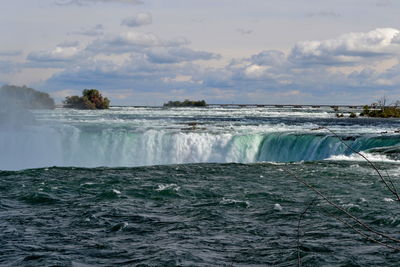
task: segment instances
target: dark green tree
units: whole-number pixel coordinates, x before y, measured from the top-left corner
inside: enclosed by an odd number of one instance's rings
[[[77,96],[68,96],[63,103],[64,103],[64,107],[68,108],[85,109],[108,109],[109,107],[110,102],[108,98],[102,96],[100,92],[96,89],[84,89],[81,97]]]
[[[186,99],[186,100],[182,101],[184,102],[178,101],[170,101],[166,103],[164,103],[164,107],[203,107],[207,106],[207,104],[204,100],[198,101],[194,101]]]

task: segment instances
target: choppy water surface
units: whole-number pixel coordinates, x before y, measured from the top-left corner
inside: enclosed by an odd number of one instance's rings
[[[298,164],[202,164],[110,169],[106,168],[92,169],[58,168],[28,170],[17,172],[1,172],[0,233],[2,243],[0,262],[5,265],[47,266],[54,265],[63,266],[84,264],[103,265],[132,264],[167,266],[186,265],[203,266],[228,265],[238,266],[297,265],[297,227],[300,214],[315,197],[312,193],[283,171],[284,168],[296,173],[318,188],[341,206],[375,228],[399,238],[400,211],[397,202],[393,202],[370,168],[363,163],[335,162],[315,162]],[[400,254],[366,240],[335,219],[332,215],[347,218],[324,202],[317,200],[301,220],[300,253],[302,263],[307,266],[345,265],[360,266],[382,264],[396,266],[400,259]],[[400,169],[397,165],[384,164],[379,167],[386,170],[397,180]]]
[[[400,176],[400,154],[399,120],[336,118],[332,109],[245,108],[164,109],[159,108],[124,108],[101,111],[81,111],[61,109],[36,112],[31,123],[0,126],[0,266],[109,266],[114,265],[145,266],[291,266],[300,264],[304,266],[398,266],[400,251],[382,246],[377,241],[392,246],[400,245],[355,226],[355,222],[299,182],[296,177],[308,182],[334,203],[358,218],[373,229],[399,239],[400,211],[398,203],[369,165],[343,143],[361,152],[375,163],[379,170],[397,187]],[[373,243],[363,235],[376,239]],[[333,130],[338,136],[320,126]]]

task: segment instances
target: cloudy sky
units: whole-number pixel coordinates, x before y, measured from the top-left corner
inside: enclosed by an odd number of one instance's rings
[[[113,105],[159,105],[169,100],[182,99],[204,99],[210,103],[368,104],[384,95],[392,101],[400,99],[400,1],[389,0],[167,0],[5,0],[0,3],[0,84],[26,85],[49,93],[60,102],[68,95],[77,94],[84,88],[97,88],[110,98]]]

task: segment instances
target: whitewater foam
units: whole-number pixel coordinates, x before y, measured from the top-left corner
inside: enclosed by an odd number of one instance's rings
[[[396,163],[400,163],[400,161],[391,159],[384,155],[373,154],[369,153],[362,152],[362,156],[363,154],[369,161],[374,162],[381,162]],[[353,154],[349,155],[335,155],[328,158],[325,160],[345,161],[366,161],[364,158],[357,154]]]
[[[190,108],[174,109],[118,107],[109,110],[95,111],[60,109],[52,111],[35,111],[35,115],[41,124],[24,126],[14,130],[0,129],[0,169],[18,169],[55,166],[98,167],[137,166],[208,162],[223,163],[235,162],[240,163],[271,162],[297,162],[319,160],[348,160],[357,161],[361,160],[346,147],[343,142],[360,151],[376,148],[400,145],[400,138],[396,135],[381,134],[382,131],[392,131],[400,126],[396,123],[376,120],[365,123],[361,120],[357,120],[358,125],[352,121],[332,118],[334,114],[329,109],[255,108],[206,108],[194,109]],[[382,153],[367,154],[374,161],[398,162]],[[328,124],[340,137],[336,138],[328,131],[319,127],[319,123]]]

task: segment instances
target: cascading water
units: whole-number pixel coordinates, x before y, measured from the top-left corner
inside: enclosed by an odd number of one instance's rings
[[[263,143],[259,151],[258,161],[292,162],[297,161],[306,161],[321,160],[329,158],[333,156],[342,155],[346,156],[353,153],[352,148],[356,151],[367,151],[372,148],[389,147],[395,146],[400,143],[400,139],[396,136],[366,136],[358,137],[348,136],[338,137],[330,135],[287,133],[273,133],[265,136]],[[352,149],[348,148],[344,143],[350,146]]]
[[[257,153],[263,137],[259,135],[237,136],[230,134],[195,133],[191,132],[176,132],[149,130],[142,132],[133,132],[123,129],[84,130],[73,127],[54,128],[46,127],[31,127],[20,131],[0,132],[2,152],[0,156],[0,169],[13,169],[52,166],[76,166],[85,167],[108,166],[134,166],[206,162],[255,162]]]
[[[386,161],[394,154],[400,154],[399,121],[393,120],[336,118],[334,114],[318,109],[273,109],[263,108],[211,109],[114,108],[104,111],[90,111],[59,109],[48,111],[18,111],[0,113],[0,223],[2,247],[0,257],[1,265],[14,266],[126,265],[289,265],[296,262],[296,246],[290,250],[297,235],[299,213],[314,195],[296,179],[305,179],[324,193],[334,197],[333,201],[372,226],[379,222],[379,230],[385,233],[396,233],[399,223],[400,213],[396,202],[369,164],[359,161],[342,142],[367,154],[368,158],[381,156]],[[302,262],[309,266],[332,265],[377,265],[382,262],[392,266],[398,266],[399,255],[367,241],[325,213],[332,207],[322,200],[303,218],[302,227],[306,234],[301,237]],[[134,168],[75,168],[79,167],[118,166],[123,167],[160,164],[210,162],[308,161],[329,159],[325,161],[290,164],[220,164],[216,163],[149,166]],[[391,178],[391,185],[399,184],[400,161],[379,162],[376,166]],[[31,170],[7,171],[5,170],[35,168]],[[48,166],[73,166],[59,169]],[[339,135],[338,139],[326,127]]]
[[[397,121],[359,120],[357,125],[353,121],[338,120],[330,112],[307,109],[299,111],[280,110],[282,117],[276,118],[277,109],[208,109],[113,108],[107,111],[86,111],[59,109],[52,111],[36,111],[32,114],[23,111],[8,113],[20,115],[0,125],[0,168],[9,170],[53,166],[97,167],[102,166],[114,167],[118,166],[125,167],[151,165],[212,162],[223,163],[231,162],[246,163],[265,161],[281,162],[322,160],[338,156],[349,156],[352,152],[341,142],[345,142],[356,150],[391,155],[399,150],[400,138],[394,132],[400,125]],[[327,131],[318,130],[318,124],[322,124],[335,130],[344,140],[340,140]],[[381,131],[393,133],[385,135],[380,134]],[[373,150],[387,146],[388,149]],[[35,123],[32,119],[32,115],[37,119]]]
[[[272,133],[264,138],[262,145],[259,151],[258,161],[271,161],[282,162],[320,160],[328,158],[333,155],[341,154],[345,154],[345,146],[337,138],[324,135],[301,134],[283,133]]]
[[[107,166],[111,167],[120,166],[136,166],[189,163],[217,162],[222,163],[228,162],[247,163],[266,161],[281,162],[323,160],[333,156],[351,154],[351,151],[341,142],[345,142],[355,149],[363,151],[373,148],[398,145],[400,140],[396,137],[362,136],[363,137],[346,138],[342,141],[333,136],[325,134],[276,132],[268,133],[215,133],[208,131],[177,131],[154,129],[137,131],[127,128],[109,128],[88,127],[80,128],[69,125],[60,125],[56,126],[32,126],[10,131],[0,131],[0,146],[2,150],[0,158],[0,169],[17,169],[52,166],[69,166],[88,167]]]

